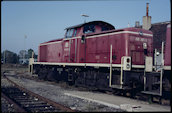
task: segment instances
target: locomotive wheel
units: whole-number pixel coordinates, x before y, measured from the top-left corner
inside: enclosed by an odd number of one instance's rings
[[[79,73],[75,79],[75,86],[78,87],[85,87],[85,78],[84,73],[86,72],[80,72],[80,76]],[[78,77],[78,75],[79,75],[79,76]]]
[[[80,77],[77,77],[74,84],[75,87],[79,87],[80,85],[79,86],[79,81]]]
[[[68,80],[68,72],[64,71],[62,71],[60,78],[60,80],[67,82]]]
[[[52,68],[54,69],[51,69],[47,72],[49,72],[47,75],[47,80],[49,81],[53,81],[57,82],[57,73],[56,68]]]
[[[39,70],[38,77],[40,79],[41,79],[45,80],[46,78],[46,74],[47,74],[45,70],[41,70],[40,72]]]
[[[131,96],[131,98],[135,98],[135,97],[139,91],[140,92],[142,90],[142,86],[140,85],[138,80],[134,78],[131,78],[129,82],[130,82],[130,86],[131,90],[129,91]]]
[[[73,81],[68,81],[68,84],[71,86],[75,84],[75,82]]]
[[[51,70],[47,75],[47,80],[50,81],[55,81],[54,77],[53,76],[54,74]]]

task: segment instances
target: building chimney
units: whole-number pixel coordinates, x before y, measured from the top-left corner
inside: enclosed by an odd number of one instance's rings
[[[151,28],[151,16],[148,15],[149,7],[149,3],[147,3],[146,6],[146,16],[143,16],[143,23],[142,28],[148,30]]]

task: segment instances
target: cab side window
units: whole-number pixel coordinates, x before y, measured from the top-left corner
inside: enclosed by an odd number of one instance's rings
[[[73,35],[75,38],[77,31],[77,29],[74,30],[74,35]]]
[[[109,30],[111,29],[107,26],[102,26],[102,29],[100,30],[105,31]]]
[[[91,33],[95,32],[95,25],[91,24],[92,25],[85,25],[84,28],[83,33],[88,34],[86,33]]]

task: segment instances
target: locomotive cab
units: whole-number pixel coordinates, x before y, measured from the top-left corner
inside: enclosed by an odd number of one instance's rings
[[[108,23],[101,21],[91,21],[93,22],[89,22],[81,24],[74,26],[73,26],[66,28],[65,38],[69,38],[79,36],[81,36],[86,34],[99,33],[104,31],[113,30],[116,28],[114,26]]]

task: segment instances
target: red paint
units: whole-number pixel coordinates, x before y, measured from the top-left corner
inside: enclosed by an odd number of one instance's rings
[[[105,24],[104,22],[100,21],[95,27],[95,31],[96,32],[92,33],[85,34],[85,43],[81,43],[81,38],[75,38],[70,40],[60,39],[47,42],[41,44],[45,44],[47,43],[48,45],[43,45],[39,47],[40,51],[39,55],[38,56],[38,62],[49,62],[80,63],[110,63],[110,46],[112,43],[112,48],[113,58],[116,58],[111,62],[114,64],[120,64],[121,62],[121,57],[124,56],[131,56],[132,58],[132,64],[144,64],[144,57],[143,42],[147,43],[148,49],[148,56],[153,56],[153,49],[152,45],[153,37],[151,36],[147,36],[138,34],[126,33],[119,33],[124,31],[138,33],[142,30],[142,33],[151,34],[153,33],[150,31],[138,28],[129,28],[121,29],[117,30],[113,29],[105,31],[101,31],[101,25]],[[83,25],[79,27],[78,26],[76,36],[80,36],[81,37],[84,35],[83,30]],[[88,38],[92,36],[96,36],[97,37],[92,38]],[[116,34],[110,35],[110,32],[111,33],[118,33]],[[54,44],[48,44],[50,42],[54,42],[52,43]],[[106,35],[104,36],[97,36],[100,35]],[[58,43],[54,43],[55,42],[60,42]],[[111,27],[110,24],[109,27]]]
[[[166,41],[165,52],[164,65],[167,66],[171,66],[171,25],[170,23],[167,27],[166,36]]]

